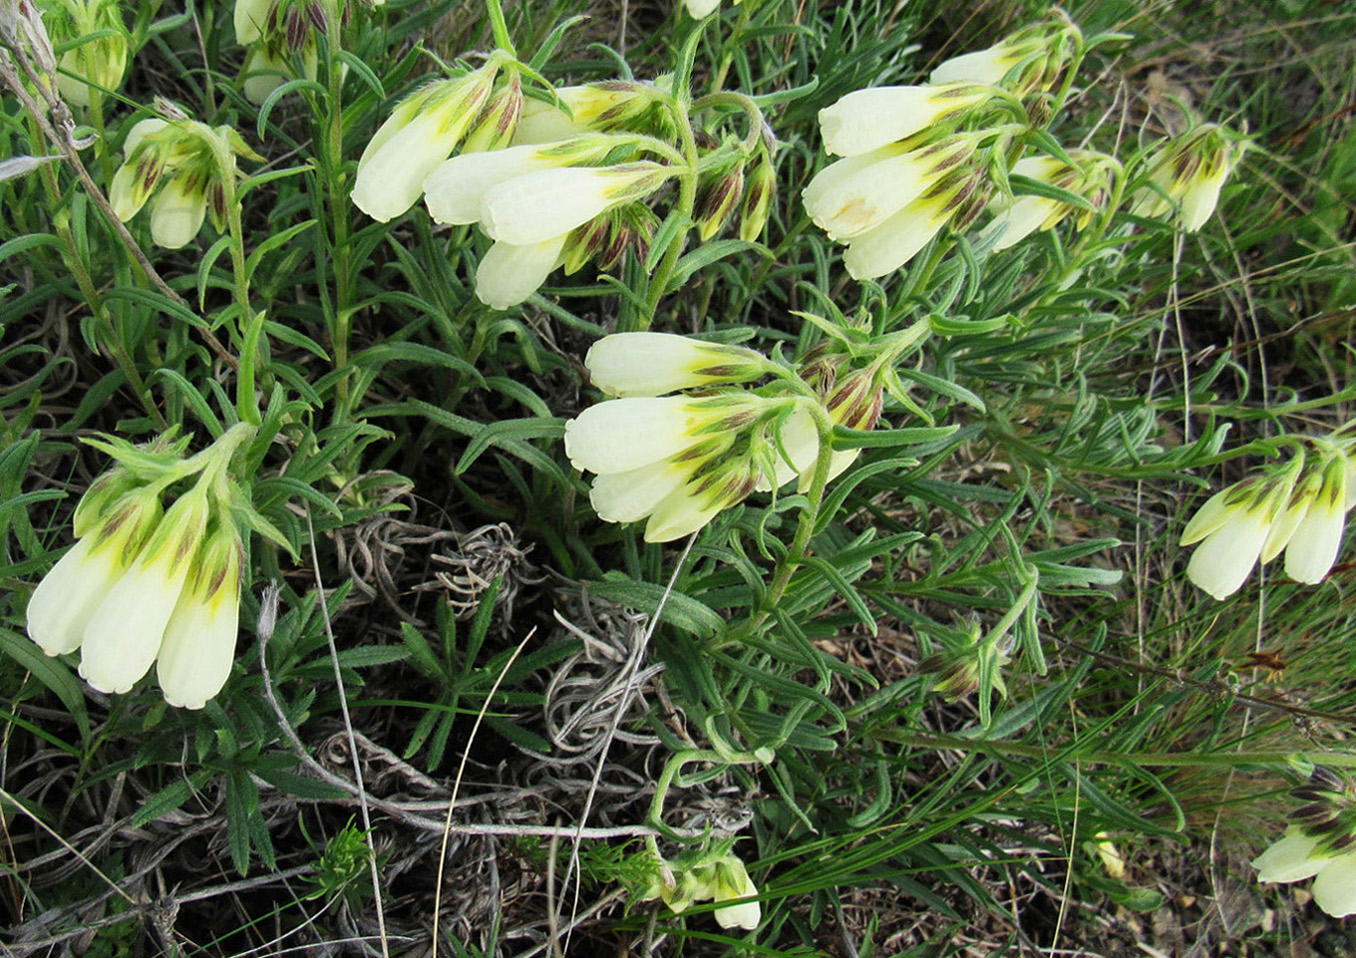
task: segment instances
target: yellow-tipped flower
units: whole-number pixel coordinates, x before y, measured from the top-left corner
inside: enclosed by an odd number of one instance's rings
[[[992,47],[956,56],[940,64],[929,76],[933,85],[961,82],[1003,87],[1022,97],[1051,89],[1061,80],[1066,69],[1082,47],[1082,36],[1077,27],[1063,15],[1057,14],[1046,21],[1026,27],[1010,35]]]
[[[718,906],[715,912],[716,921],[722,928],[752,930],[757,928],[761,920],[761,904],[757,901],[743,901],[733,904],[721,904],[754,897],[759,893],[741,860],[733,856],[728,856],[715,865],[715,875],[711,884],[711,897]]]
[[[209,513],[206,495],[197,488],[177,500],[167,511],[125,573],[114,583],[83,632],[79,672],[95,689],[108,693],[126,693],[148,672],[159,651],[168,622],[175,609],[201,543]]]
[[[151,234],[156,244],[166,248],[179,248],[194,240],[209,212],[217,230],[225,230],[227,218],[225,181],[236,176],[236,156],[262,159],[247,146],[239,134],[229,126],[212,127],[184,118],[165,119],[149,118],[137,122],[129,132],[124,145],[125,160],[114,176],[108,196],[114,211],[123,222],[132,219],[158,191],[151,203]]]
[[[171,705],[198,710],[218,694],[229,676],[234,659],[238,628],[243,547],[240,533],[229,520],[221,517],[217,528],[203,546],[165,630],[157,661],[157,677],[166,701]]]
[[[256,431],[240,423],[191,460],[180,459],[167,438],[138,449],[125,443],[94,441],[133,466],[117,469],[95,481],[78,506],[73,520],[78,542],[40,582],[28,604],[28,633],[49,656],[80,651],[79,673],[97,690],[111,694],[130,691],[158,660],[158,678],[168,704],[198,710],[221,690],[230,672],[238,629],[240,584],[244,565],[244,540],[231,514],[238,512],[245,521],[277,537],[225,475],[233,452]],[[161,514],[160,495],[168,485],[199,472],[194,485]]]
[[[57,83],[61,96],[70,103],[85,107],[91,105],[91,88],[114,92],[120,87],[127,68],[131,39],[122,18],[122,5],[114,0],[39,0],[38,6],[43,10],[50,37],[56,44],[66,44],[96,34],[103,34],[66,51],[59,57]]]
[[[370,140],[360,159],[352,193],[352,200],[361,210],[380,222],[386,222],[406,212],[421,196],[425,179],[434,168],[452,153],[478,119],[490,96],[498,69],[498,61],[492,60],[486,66],[459,77],[437,81],[427,85],[403,100]]]
[[[1082,196],[1095,208],[1104,207],[1109,197],[1111,178],[1120,168],[1114,158],[1100,153],[1075,150],[1069,154],[1075,166],[1050,156],[1035,156],[1022,159],[1014,165],[1011,172]],[[1021,195],[992,204],[996,216],[985,231],[1000,234],[993,248],[998,251],[1012,247],[1032,233],[1050,229],[1072,215],[1079,229],[1087,224],[1095,211],[1053,198],[1039,195]]]
[[[462,224],[476,222],[495,243],[478,264],[475,289],[479,300],[495,309],[504,309],[525,301],[566,258],[571,235],[605,214],[642,200],[663,185],[672,173],[669,167],[643,160],[606,166],[579,165],[601,160],[618,142],[611,137],[594,135],[554,144],[520,146],[489,153],[465,153],[439,164],[424,181],[430,213],[439,222]]]
[[[971,162],[975,149],[975,138],[961,134],[931,141],[925,134],[838,161],[818,173],[802,193],[807,213],[831,238],[848,243],[844,262],[854,279],[867,279],[886,275],[909,261],[937,232],[954,219],[972,217],[987,187]]]
[[[297,76],[293,58],[300,58],[302,76],[314,81],[318,73],[318,42],[315,31],[326,29],[325,5],[319,0],[237,0],[234,10],[234,19],[238,42],[250,47],[240,74],[244,94],[252,103],[261,104],[284,82]]]
[[[768,361],[757,352],[741,347],[710,343],[674,334],[647,332],[611,334],[594,343],[584,360],[594,386],[611,396],[622,397],[662,396],[678,390],[757,379],[768,371]]]
[[[66,654],[80,647],[87,627],[114,586],[124,574],[161,515],[158,497],[136,488],[125,488],[112,500],[105,493],[109,481],[119,474],[113,473],[91,488],[77,510],[75,528],[79,540],[42,579],[29,601],[26,615],[29,636],[49,655]]]
[[[1150,184],[1136,192],[1131,214],[1162,219],[1173,217],[1181,229],[1191,233],[1199,230],[1215,210],[1222,188],[1245,151],[1247,143],[1223,127],[1215,124],[1205,124],[1166,144],[1149,160],[1148,177]]]
[[[844,96],[829,107],[820,110],[818,117],[825,150],[828,154],[848,157],[870,152],[923,131],[958,118],[974,107],[993,98],[992,91],[970,82],[938,85],[888,86],[855,91]]]
[[[591,407],[565,425],[565,451],[576,469],[596,473],[589,497],[599,517],[612,522],[630,522],[649,517],[644,536],[648,542],[670,541],[698,530],[722,510],[740,502],[752,492],[761,474],[750,449],[779,406],[741,391],[707,397],[672,396],[613,399]]]
[[[1307,585],[1323,581],[1335,562],[1345,530],[1350,462],[1339,449],[1321,446],[1317,464],[1307,463],[1302,456],[1281,471],[1261,479],[1246,479],[1211,497],[1191,519],[1181,537],[1182,546],[1199,543],[1187,566],[1189,580],[1219,600],[1236,593],[1259,560],[1265,565],[1285,550],[1285,574]]]
[[[1293,825],[1287,828],[1286,834],[1250,863],[1258,870],[1257,880],[1261,882],[1291,883],[1314,878],[1312,893],[1316,904],[1326,913],[1335,918],[1343,918],[1356,914],[1356,850],[1335,852],[1321,843],[1318,837],[1307,833],[1299,827]]]
[[[522,113],[512,139],[513,145],[532,145],[555,142],[591,133],[622,131],[645,132],[664,137],[671,129],[671,121],[654,84],[625,80],[611,80],[598,83],[555,88],[555,102],[532,98],[524,101]]]

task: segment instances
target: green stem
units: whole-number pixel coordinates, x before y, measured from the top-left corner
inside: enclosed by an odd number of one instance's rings
[[[326,0],[327,26],[326,46],[328,62],[328,113],[324,132],[325,152],[324,174],[333,236],[331,255],[334,270],[335,310],[330,333],[336,370],[346,370],[349,362],[349,344],[353,311],[349,235],[351,213],[344,165],[342,89],[344,67],[339,55],[342,45],[342,3],[338,0]],[[336,381],[336,422],[348,421],[349,382],[346,375]],[[492,10],[498,7],[497,0],[488,0]]]
[[[665,294],[672,274],[681,255],[693,218],[698,180],[698,153],[689,111],[683,96],[676,96],[669,102],[680,134],[682,152],[686,166],[679,175],[680,193],[676,212],[687,220],[675,234],[652,278],[646,305],[646,314],[642,319],[641,331],[648,329],[654,321],[660,301]]]
[[[1291,750],[1227,753],[1078,751],[1076,757],[1079,762],[1134,767],[1223,767],[1232,768],[1282,764],[1289,765],[1299,758],[1318,764],[1356,768],[1356,753],[1340,752]],[[977,753],[1001,758],[1048,759],[1060,755],[1060,747],[1050,745],[1031,745],[1005,740],[989,740],[910,732],[894,727],[885,727],[872,732],[876,738],[898,744],[921,748]],[[1068,749],[1076,749],[1077,745],[1069,744]]]
[[[486,0],[486,5],[496,46],[516,58],[516,50],[509,33],[500,0]]]

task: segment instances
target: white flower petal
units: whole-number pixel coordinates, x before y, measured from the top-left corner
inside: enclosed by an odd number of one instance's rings
[[[697,387],[711,382],[756,376],[760,369],[754,356],[740,356],[743,351],[711,344],[676,334],[648,332],[634,332],[609,335],[594,343],[584,360],[593,384],[606,393],[618,397],[659,396],[681,389]],[[741,363],[747,367],[744,377],[739,376]],[[715,370],[725,374],[703,374],[703,370]]]
[[[695,489],[691,484],[684,484],[657,503],[646,525],[644,540],[651,543],[669,542],[691,534],[708,524],[716,515],[730,504],[721,497],[708,494],[694,495]]]
[[[468,224],[480,220],[482,197],[490,188],[518,176],[555,166],[556,162],[540,156],[537,146],[519,146],[496,151],[459,154],[437,165],[427,176],[423,184],[425,200],[431,215],[436,222],[448,224]]]
[[[992,86],[998,84],[1015,63],[1009,51],[1001,45],[951,57],[935,68],[930,75],[929,82],[934,85],[956,82],[970,82]]]
[[[1333,566],[1342,542],[1345,526],[1344,491],[1340,494],[1324,489],[1314,498],[1286,544],[1285,557],[1285,573],[1300,583],[1313,584],[1323,581]]]
[[[465,127],[465,123],[449,123],[445,110],[432,109],[417,116],[402,128],[391,134],[370,156],[364,155],[354,182],[352,200],[363,212],[380,222],[387,222],[406,212],[420,197],[425,179],[434,167],[446,159],[460,140]]]
[[[214,600],[205,601],[186,589],[167,624],[157,660],[157,677],[167,704],[188,709],[200,709],[221,690],[230,674],[235,654],[239,614],[239,598],[238,583],[223,587],[224,593]]]
[[[720,6],[720,0],[684,0],[684,4],[691,17],[698,20],[702,19],[714,12]]]
[[[1195,232],[1202,227],[1216,208],[1222,187],[1228,177],[1229,170],[1227,165],[1222,165],[1214,174],[1201,178],[1192,178],[1186,185],[1180,200],[1182,228],[1188,232]]]
[[[176,176],[166,182],[151,203],[151,234],[156,244],[167,249],[177,249],[186,245],[196,237],[203,223],[206,212],[206,200],[200,192],[185,189],[183,177]]]
[[[1197,586],[1220,601],[1238,590],[1257,562],[1270,527],[1265,508],[1256,507],[1246,511],[1238,509],[1232,510],[1228,519],[1196,548],[1188,564],[1187,576]]]
[[[856,237],[884,223],[890,217],[918,198],[936,179],[937,157],[922,156],[917,150],[880,156],[876,162],[863,165],[826,186],[815,189],[813,205],[810,200],[811,191],[808,187],[806,207],[816,224],[838,241]]]
[[[819,122],[825,151],[831,155],[852,156],[872,151],[917,133],[955,112],[990,96],[982,90],[967,96],[952,94],[944,87],[920,86],[886,86],[853,91],[819,112]]]
[[[692,470],[666,459],[632,470],[595,476],[590,493],[590,501],[598,516],[607,521],[621,523],[637,521],[648,516],[663,499],[687,482]]]
[[[682,396],[665,397],[638,397],[609,400],[590,407],[565,425],[565,452],[576,469],[601,474],[625,472],[668,459],[687,449],[697,441],[693,431],[710,420],[710,414],[692,406],[692,400]]]
[[[950,216],[942,213],[940,203],[936,201],[925,203],[913,203],[898,212],[877,227],[853,238],[844,256],[844,263],[852,277],[857,280],[878,278],[899,269],[923,248],[949,221]]]
[[[233,15],[237,43],[244,45],[252,44],[261,38],[273,0],[236,0]]]
[[[657,166],[636,164],[636,168],[565,167],[537,171],[513,178],[489,189],[483,196],[480,220],[486,233],[496,240],[518,245],[537,243],[569,232],[630,197],[628,187],[652,172]]]
[[[542,285],[559,262],[568,234],[560,235],[542,242],[524,245],[517,245],[500,242],[494,243],[478,264],[475,285],[476,294],[482,303],[494,309],[506,309],[523,302]]]
[[[79,672],[94,688],[106,693],[128,692],[149,670],[160,649],[166,626],[175,608],[188,571],[188,562],[163,555],[159,560],[148,563],[138,562],[116,582],[84,630]]]
[[[1315,903],[1326,913],[1335,918],[1343,918],[1356,914],[1356,853],[1348,853],[1329,861],[1318,875],[1312,887]]]
[[[1309,836],[1295,827],[1288,829],[1284,837],[1274,843],[1250,864],[1258,870],[1257,881],[1262,882],[1291,883],[1309,878],[1323,870],[1329,863],[1329,859],[1312,856],[1317,844],[1317,839]]]
[[[96,610],[113,586],[122,569],[118,544],[114,543],[91,554],[93,536],[81,539],[60,559],[40,582],[29,601],[26,613],[28,634],[49,656],[72,652],[80,646],[85,628]]]
[[[1059,212],[1064,204],[1047,198],[1034,196],[1022,196],[1016,198],[1013,203],[990,224],[987,231],[991,232],[1002,228],[1003,232],[993,247],[995,251],[1006,250],[1031,234],[1041,229],[1048,219]]]

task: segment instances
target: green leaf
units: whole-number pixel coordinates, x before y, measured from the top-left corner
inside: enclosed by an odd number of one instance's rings
[[[590,585],[590,590],[595,594],[635,609],[653,617],[659,608],[666,588],[656,584],[632,580],[619,573],[610,573],[608,578]],[[675,590],[670,592],[663,608],[663,621],[686,632],[703,637],[712,636],[725,627],[722,617],[699,601]]]
[[[80,681],[60,659],[46,656],[32,640],[0,626],[0,653],[14,660],[60,700],[75,720],[84,740],[88,740],[90,729],[87,707],[83,687]]]

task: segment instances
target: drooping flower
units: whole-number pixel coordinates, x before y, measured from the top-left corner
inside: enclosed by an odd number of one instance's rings
[[[820,110],[818,117],[825,150],[828,154],[849,157],[871,152],[935,126],[955,119],[973,107],[993,98],[991,91],[971,82],[940,85],[888,86],[858,90],[843,96],[831,106]]]
[[[753,491],[761,472],[750,451],[755,431],[764,428],[776,405],[751,394],[730,392],[702,398],[684,396],[638,397],[609,400],[590,407],[566,424],[565,449],[575,469],[595,473],[589,499],[600,518],[613,522],[630,522],[648,518],[644,536],[647,542],[671,541],[701,528],[723,510],[740,502]]]
[[[86,628],[115,584],[124,574],[150,530],[154,528],[160,516],[159,499],[139,489],[127,489],[111,502],[101,495],[100,487],[96,485],[88,493],[77,510],[76,531],[79,540],[53,567],[38,585],[30,599],[26,613],[28,634],[49,655],[66,654],[80,647]],[[90,514],[101,513],[96,520]]]
[[[929,80],[933,85],[962,82],[1004,87],[1022,97],[1050,89],[1057,83],[1082,46],[1081,32],[1067,17],[1058,13],[1045,21],[1022,28],[991,47],[959,55],[946,60],[932,71]]]
[[[97,479],[78,505],[73,521],[78,543],[45,575],[28,602],[28,633],[49,656],[80,652],[79,673],[99,692],[122,693],[132,689],[157,661],[160,684],[169,705],[199,709],[220,691],[231,669],[237,632],[244,543],[233,514],[256,528],[263,523],[225,472],[235,451],[257,432],[253,426],[238,423],[202,452],[187,461],[179,456],[188,439],[174,441],[167,435],[142,448],[110,440],[90,440],[128,463]],[[197,473],[197,481],[161,514],[160,497],[167,486]]]
[[[1302,453],[1280,470],[1262,478],[1248,478],[1212,496],[1191,519],[1180,538],[1182,546],[1199,543],[1187,567],[1189,580],[1219,600],[1237,592],[1258,560],[1265,565],[1285,550],[1285,573],[1297,581],[1312,585],[1324,580],[1335,562],[1345,528],[1350,462],[1343,449],[1329,442],[1311,440],[1318,454],[1306,456]]]
[[[129,58],[130,36],[122,18],[122,5],[114,0],[39,0],[51,38],[57,44],[80,43],[61,55],[58,62],[57,86],[62,98],[83,108],[91,105],[91,89],[114,92],[121,86]]]
[[[432,82],[404,99],[375,133],[360,158],[351,196],[358,208],[380,222],[386,222],[406,212],[422,195],[425,178],[458,147],[490,98],[499,63],[493,59],[483,67],[459,77]]]
[[[668,138],[673,132],[672,119],[663,104],[663,96],[656,84],[630,80],[609,80],[596,83],[555,88],[553,101],[535,98],[525,99],[520,119],[512,138],[512,145],[532,145],[555,142],[590,133],[637,132]]]
[[[1171,216],[1185,232],[1195,232],[1204,225],[1216,208],[1222,188],[1244,153],[1246,142],[1225,128],[1215,124],[1203,124],[1180,137],[1167,142],[1148,161],[1148,183],[1136,192],[1130,211],[1133,215],[1163,219]]]
[[[207,496],[196,488],[174,501],[125,572],[117,579],[86,626],[81,641],[80,675],[100,692],[126,693],[148,672],[159,652],[164,634],[194,562],[208,518]]]
[[[706,342],[674,334],[651,332],[611,334],[594,343],[586,355],[585,364],[594,385],[608,395],[619,397],[662,396],[679,390],[755,379],[767,373],[768,361],[757,352],[741,347]]]
[[[178,115],[171,119],[149,118],[137,122],[129,132],[124,145],[125,161],[115,174],[108,194],[115,214],[125,222],[133,218],[159,189],[151,205],[151,233],[156,245],[175,250],[194,240],[209,213],[216,228],[225,231],[227,214],[225,182],[237,175],[236,156],[262,160],[231,126],[210,127]]]
[[[855,279],[877,278],[900,268],[952,219],[964,222],[978,213],[988,187],[983,172],[971,162],[976,147],[972,136],[956,135],[934,140],[922,135],[834,162],[815,176],[802,194],[807,213],[832,238],[849,244],[843,261]]]
[[[158,681],[169,705],[198,710],[218,694],[229,676],[234,659],[239,617],[242,542],[239,532],[230,520],[220,517],[217,528],[204,543],[166,627],[156,662]]]
[[[986,229],[986,233],[1000,233],[993,249],[997,252],[1012,247],[1035,231],[1050,229],[1072,215],[1078,228],[1084,227],[1097,209],[1105,206],[1109,196],[1111,180],[1120,166],[1113,157],[1089,151],[1069,151],[1074,166],[1048,155],[1022,158],[1012,168],[1011,173],[1073,193],[1088,201],[1088,207],[1082,207],[1044,195],[1022,195],[992,203],[995,218]]]
[[[1337,853],[1322,844],[1319,837],[1309,834],[1298,826],[1290,825],[1282,837],[1250,863],[1258,870],[1258,882],[1292,883],[1315,877],[1311,891],[1315,902],[1324,912],[1335,918],[1344,918],[1356,913],[1356,849]]]
[[[715,911],[717,924],[726,929],[738,928],[746,930],[756,929],[761,921],[761,904],[757,901],[743,901],[736,904],[721,904],[741,899],[754,898],[759,892],[750,878],[742,861],[731,855],[716,864],[714,877],[711,884],[711,897],[718,906]]]
[[[433,219],[454,224],[476,223],[495,242],[476,268],[476,294],[483,303],[499,310],[519,304],[532,294],[558,266],[570,259],[568,245],[585,246],[566,268],[578,269],[587,256],[603,251],[604,241],[617,234],[616,228],[600,234],[597,224],[614,228],[623,224],[604,217],[611,212],[633,206],[663,185],[672,174],[671,168],[645,159],[605,166],[576,165],[599,161],[619,144],[616,138],[593,134],[553,144],[519,146],[488,153],[465,153],[439,164],[425,180],[426,199]]]

